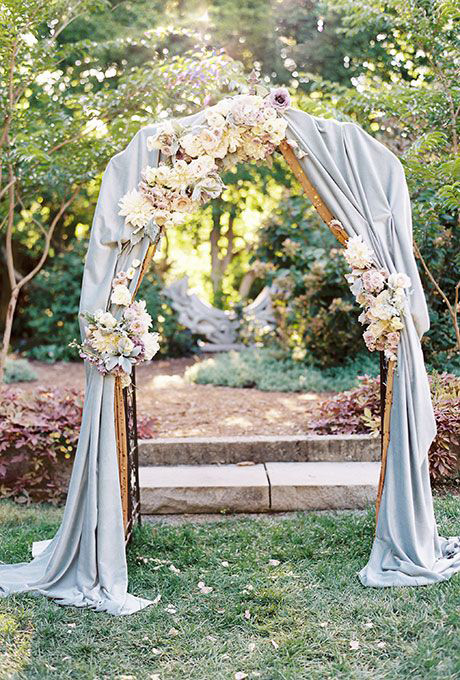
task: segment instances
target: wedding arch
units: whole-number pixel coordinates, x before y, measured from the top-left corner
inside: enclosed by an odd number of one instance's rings
[[[460,541],[437,537],[426,456],[436,430],[420,339],[429,326],[425,300],[413,253],[410,204],[402,166],[394,155],[355,124],[319,119],[290,107],[288,91],[280,88],[268,92],[256,85],[249,93],[232,96],[194,115],[178,120],[169,120],[141,129],[124,151],[113,157],[105,171],[93,224],[82,286],[80,355],[86,360],[87,384],[81,431],[62,524],[54,539],[40,546],[32,563],[0,566],[0,594],[27,591],[44,594],[59,602],[122,615],[140,610],[151,602],[128,594],[125,544],[139,510],[136,451],[135,394],[131,378],[135,364],[151,359],[158,348],[158,335],[150,330],[152,322],[143,302],[134,299],[164,231],[179,226],[193,210],[224,191],[221,172],[241,161],[267,161],[279,149],[324,222],[342,245],[350,270],[347,279],[361,309],[360,322],[365,326],[364,339],[369,350],[381,352],[382,422],[382,461],[377,500],[376,534],[369,561],[358,576],[364,586],[424,585],[447,579],[460,568]]]

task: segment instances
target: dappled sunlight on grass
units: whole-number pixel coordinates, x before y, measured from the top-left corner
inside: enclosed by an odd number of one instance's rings
[[[0,611],[13,632],[16,658],[22,660],[14,680],[69,679],[76,678],[118,680],[129,675],[132,680],[149,680],[157,674],[160,680],[234,680],[237,673],[262,680],[357,680],[381,680],[412,677],[427,680],[453,680],[458,677],[458,660],[460,656],[458,602],[460,595],[460,578],[426,588],[364,589],[355,575],[368,558],[373,536],[373,508],[367,512],[301,513],[280,517],[239,518],[222,521],[179,525],[145,525],[137,532],[128,553],[131,592],[155,600],[156,604],[131,617],[118,618],[83,610],[59,607],[43,598],[19,597],[0,601]],[[435,500],[441,533],[451,534],[458,530],[460,519],[460,500],[452,496]],[[0,523],[0,560],[23,543],[24,524],[6,527]],[[48,509],[14,509],[16,516],[35,514],[34,529],[37,539],[50,529]],[[0,511],[13,506],[0,503]],[[24,657],[17,651],[24,644]]]
[[[17,607],[17,613],[14,604],[14,600],[8,601],[0,612],[0,678],[4,679],[15,678],[19,672],[29,665],[31,658],[31,642],[34,631],[32,626],[21,606]]]

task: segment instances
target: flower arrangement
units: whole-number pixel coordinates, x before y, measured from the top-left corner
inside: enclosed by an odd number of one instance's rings
[[[387,270],[377,267],[373,262],[374,255],[372,251],[359,235],[348,240],[344,255],[345,259],[352,269],[351,273],[346,277],[352,292],[363,311],[359,318],[360,322],[368,326],[363,335],[368,351],[384,351],[385,357],[389,360],[396,361],[400,332],[404,327],[403,319],[406,300],[406,293],[412,284],[410,279],[405,273],[396,273],[390,274]]]
[[[219,173],[239,162],[269,159],[286,134],[287,121],[281,114],[290,104],[289,94],[285,88],[276,88],[269,93],[259,86],[256,90],[261,94],[240,94],[224,99],[217,104],[205,110],[203,124],[185,127],[176,121],[167,120],[159,126],[155,134],[146,140],[149,151],[158,149],[163,159],[158,167],[145,166],[138,188],[131,190],[122,197],[119,204],[119,213],[132,228],[131,241],[135,243],[146,235],[153,239],[161,229],[182,224],[188,215],[210,199],[218,197],[225,188]],[[289,141],[298,154],[302,153],[294,141]]]
[[[135,276],[135,270],[140,264],[140,260],[134,260],[133,264],[127,272],[121,271],[116,275],[112,282],[112,292],[110,301],[114,306],[124,307],[121,318],[117,319],[111,312],[99,309],[92,313],[84,312],[81,317],[87,322],[86,336],[82,344],[72,343],[79,349],[80,357],[96,366],[99,372],[103,374],[111,374],[121,377],[123,388],[130,384],[133,365],[152,359],[159,349],[158,334],[149,332],[153,320],[146,310],[146,301],[132,301],[132,296],[127,283]]]

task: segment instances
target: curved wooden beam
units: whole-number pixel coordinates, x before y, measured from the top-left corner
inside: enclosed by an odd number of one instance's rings
[[[344,246],[347,242],[348,236],[340,221],[335,218],[318,193],[316,189],[306,175],[295,153],[285,139],[278,147],[292,171],[320,216],[332,232],[338,241]]]

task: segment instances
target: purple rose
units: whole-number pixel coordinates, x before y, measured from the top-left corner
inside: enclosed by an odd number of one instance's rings
[[[290,106],[290,96],[288,91],[286,88],[280,87],[281,88],[272,89],[270,93],[267,98],[268,103],[274,108],[279,111],[282,111]]]

